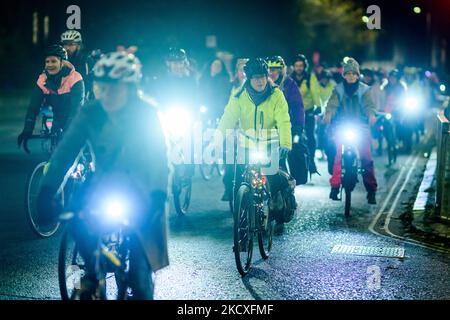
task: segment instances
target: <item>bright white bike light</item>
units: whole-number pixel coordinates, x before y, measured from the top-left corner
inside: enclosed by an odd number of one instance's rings
[[[346,129],[344,133],[344,137],[346,141],[352,143],[353,141],[354,143],[356,139],[356,135],[355,133],[352,129]]]
[[[110,222],[120,222],[125,221],[127,212],[128,212],[128,206],[127,202],[123,199],[118,197],[113,197],[108,199],[104,202],[103,209],[105,216]]]
[[[192,121],[191,120],[191,116],[189,112],[185,109],[181,107],[175,106],[160,114],[161,123],[165,132],[174,137],[178,137],[182,136],[187,133],[191,126]]]
[[[205,106],[201,106],[200,108],[200,112],[203,113],[204,113],[208,110],[207,109]]]
[[[250,153],[250,163],[255,164],[265,164],[270,163],[270,159],[267,156],[265,152],[255,150]]]
[[[385,117],[387,120],[391,120],[392,118],[392,114],[391,113],[387,113],[385,116]]]

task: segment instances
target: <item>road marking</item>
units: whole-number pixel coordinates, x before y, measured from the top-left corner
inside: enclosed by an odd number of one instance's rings
[[[404,248],[398,247],[370,247],[364,246],[342,245],[335,245],[332,249],[331,254],[343,254],[363,256],[385,257],[394,258],[404,258],[405,254]]]
[[[393,233],[389,230],[389,223],[384,225],[384,229],[388,235],[381,234],[374,229],[385,209],[400,181],[402,176],[405,171],[406,166],[408,166],[412,158],[412,154],[407,160],[384,202],[382,206],[378,212],[376,216],[368,228],[370,232],[378,236],[383,237],[389,239],[393,239],[400,240],[406,243],[424,248],[442,253],[450,253],[450,250],[444,249],[440,247],[431,244],[427,244],[422,242],[397,235]],[[409,168],[408,174],[389,211],[387,219],[390,223],[390,217],[395,209],[401,194],[411,176],[412,171],[419,158],[419,155],[417,155],[414,161],[413,167]]]
[[[410,162],[412,158],[412,155],[410,155],[407,160],[404,166],[402,166],[401,170],[398,176],[386,198],[383,204],[375,217],[369,226],[369,231],[375,234],[380,235],[382,235],[376,231],[374,229],[379,219],[382,215],[396,188],[400,181],[402,177],[406,167]]]
[[[389,230],[388,226],[395,209],[406,186],[417,163],[419,159],[418,155],[415,159],[409,170],[404,182],[397,193],[396,197],[395,198],[387,215],[383,229],[390,233]]]

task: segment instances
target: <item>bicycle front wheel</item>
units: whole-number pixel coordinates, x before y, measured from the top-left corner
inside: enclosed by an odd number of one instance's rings
[[[250,187],[246,185],[241,185],[237,194],[234,209],[234,245],[233,249],[237,268],[240,274],[244,276],[250,271],[253,251],[253,222],[254,209],[252,196]]]
[[[44,168],[47,162],[42,162],[37,165],[29,176],[27,180],[27,187],[26,191],[25,204],[27,220],[31,228],[36,235],[42,238],[46,238],[50,237],[56,233],[59,227],[60,223],[58,222],[48,225],[41,225],[36,221],[38,221],[37,216],[36,204],[40,183],[43,177],[44,173]]]

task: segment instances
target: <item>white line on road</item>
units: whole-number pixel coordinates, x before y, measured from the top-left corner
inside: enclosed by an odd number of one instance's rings
[[[385,199],[384,203],[383,204],[375,217],[369,226],[369,231],[377,235],[382,235],[373,229],[375,228],[375,227],[379,219],[382,215],[396,188],[400,181],[402,177],[406,167],[410,162],[412,158],[412,155],[410,155],[407,160],[405,164],[402,167],[400,172],[390,191]]]
[[[383,237],[389,239],[393,238],[404,242],[413,245],[425,248],[442,253],[450,253],[450,250],[446,250],[434,245],[429,244],[425,244],[422,242],[404,237],[394,234],[389,230],[390,217],[393,213],[396,207],[399,200],[400,196],[406,185],[411,176],[413,169],[419,158],[418,154],[415,159],[412,167],[410,168],[406,178],[393,203],[388,214],[387,221],[385,222],[384,229],[389,236],[380,233],[374,230],[375,227],[383,213],[388,203],[392,197],[393,193],[397,187],[405,170],[404,170],[409,164],[412,158],[412,154],[407,160],[401,171],[384,202],[382,206],[378,212],[376,216],[368,228],[370,232],[378,236]]]

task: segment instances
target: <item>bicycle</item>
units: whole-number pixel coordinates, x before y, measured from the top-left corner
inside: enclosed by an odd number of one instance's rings
[[[129,283],[129,272],[130,240],[133,235],[127,226],[126,220],[117,219],[124,212],[119,213],[115,203],[114,206],[100,211],[92,210],[80,211],[76,213],[67,212],[60,217],[67,222],[61,241],[58,258],[58,280],[62,300],[126,300],[133,296]],[[95,234],[96,240],[96,245],[92,256],[95,276],[95,288],[88,290],[82,287],[82,282],[88,272],[86,263],[80,252],[80,244],[78,240],[82,235],[76,233],[81,224],[86,227],[86,231],[90,234]],[[115,219],[118,221],[105,223],[104,218]]]
[[[25,194],[25,198],[26,218],[31,228],[36,235],[41,238],[47,238],[53,236],[58,230],[60,226],[60,222],[50,225],[39,225],[37,221],[36,202],[41,180],[45,173],[49,161],[42,161],[35,166],[27,178]],[[23,147],[26,152],[30,153],[28,146],[28,141],[34,139],[42,139],[43,151],[51,154],[62,136],[62,129],[52,131],[53,119],[49,114],[43,113],[42,117],[40,134],[31,136],[25,141]],[[70,175],[59,189],[58,194],[59,200],[63,206],[64,204],[65,195],[70,192],[71,186],[74,180],[80,180],[84,181],[84,177],[86,170],[93,167],[90,151],[86,146],[80,153]]]

